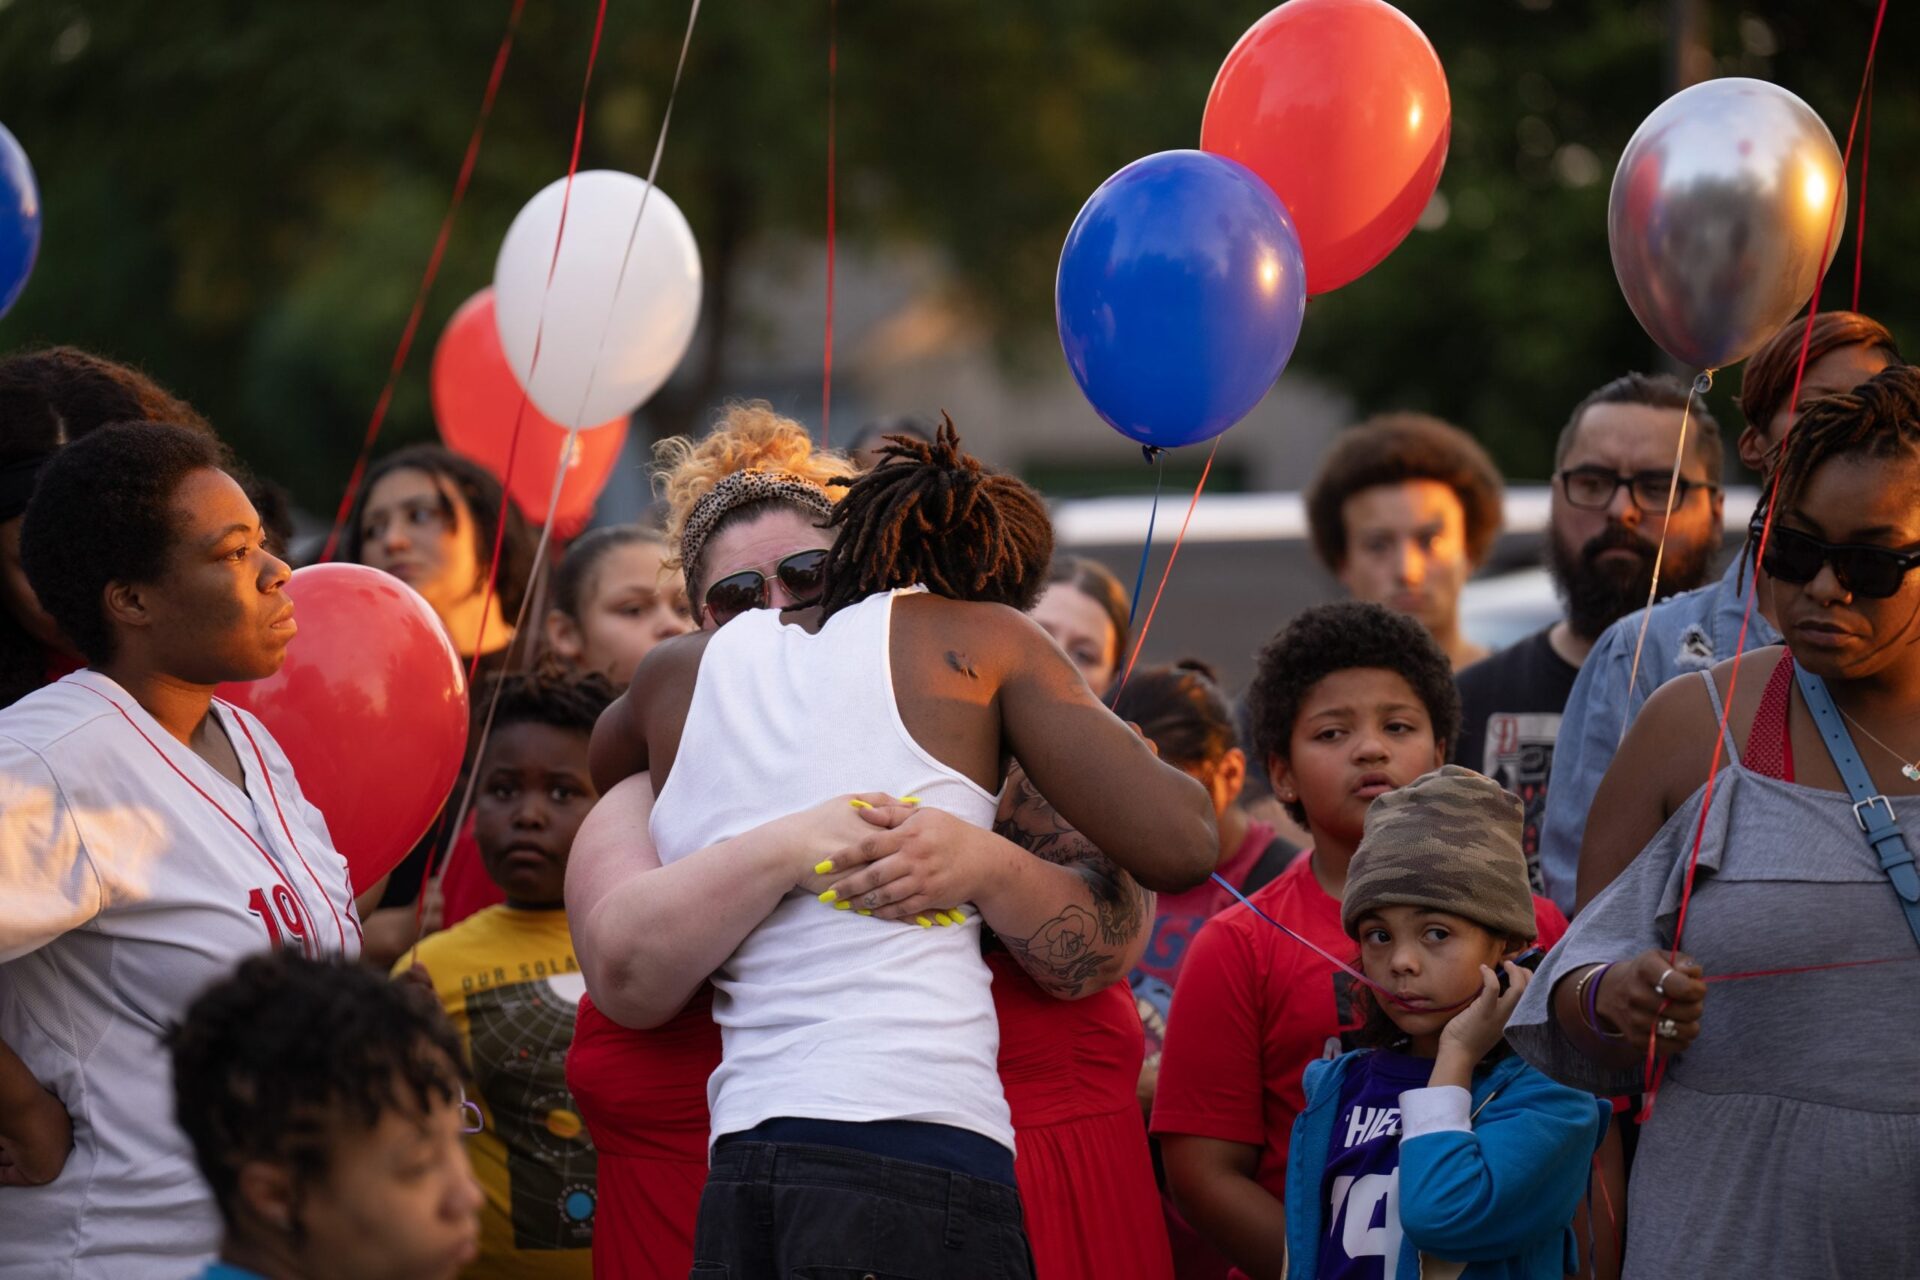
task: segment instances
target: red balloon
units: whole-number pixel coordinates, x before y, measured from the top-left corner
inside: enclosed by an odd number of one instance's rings
[[[499,478],[505,475],[517,416],[521,418],[520,439],[506,487],[518,506],[534,523],[546,523],[556,468],[566,441],[567,428],[543,416],[523,393],[503,353],[495,320],[493,292],[489,287],[467,300],[449,321],[436,350],[431,371],[431,398],[441,437],[448,447],[482,465]],[[620,456],[627,434],[627,419],[623,417],[577,433],[553,518],[557,534],[570,537],[585,525]]]
[[[468,733],[468,698],[463,665],[436,615],[420,596],[398,579],[367,566],[330,562],[297,570],[285,589],[295,604],[298,629],[279,672],[263,680],[222,686],[220,696],[253,712],[269,729],[290,761],[303,793],[322,812],[336,848],[349,862],[355,892],[364,891],[393,869],[428,830],[446,800],[460,770]]]
[[[1429,41],[1411,20],[1383,0],[1290,0],[1255,22],[1229,53],[1210,91],[1200,139],[1203,149],[1237,160],[1262,176],[1293,216],[1302,248],[1309,294],[1322,294],[1344,285],[1377,265],[1412,229],[1438,185],[1450,134],[1450,99],[1443,68]]]

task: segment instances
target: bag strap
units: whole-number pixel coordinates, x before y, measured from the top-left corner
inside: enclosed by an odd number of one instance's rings
[[[1299,852],[1299,848],[1277,834],[1268,844],[1241,884],[1240,890],[1243,894],[1250,895],[1275,879],[1283,872]]]
[[[1920,875],[1888,797],[1877,792],[1852,738],[1822,679],[1795,663],[1795,674],[1804,698],[1833,761],[1853,801],[1853,814],[1896,892],[1915,940],[1920,945]]]

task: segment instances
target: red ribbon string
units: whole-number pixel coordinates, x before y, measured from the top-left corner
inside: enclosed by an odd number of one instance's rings
[[[563,244],[573,181],[578,172],[590,88],[604,30],[608,0],[599,0],[580,98],[574,134],[547,283],[549,293]],[[481,659],[486,623],[497,586],[507,521],[504,510],[497,523],[482,595],[479,625],[467,674],[469,689],[476,677]],[[528,375],[523,384],[505,465],[500,480],[503,490],[509,489],[529,397],[524,386],[532,381],[539,362],[544,332],[544,304],[536,328]],[[424,917],[424,908],[445,818],[444,809],[428,848],[415,905],[416,932]]]
[[[1198,501],[1207,481],[1220,441],[1216,438],[1210,451],[1155,593],[1120,682],[1119,689],[1124,689],[1139,658],[1171,572],[1187,533],[1190,522]]]
[[[1736,662],[1722,706],[1709,771],[1677,913],[1669,960],[1677,961],[1696,878],[1697,867],[1728,732],[1728,723],[1741,668]],[[1843,158],[1843,176],[1850,164],[1857,129],[1866,99],[1888,0],[1880,0]],[[1797,406],[1810,350],[1811,336],[1828,267],[1823,263],[1809,304],[1792,393],[1787,403]],[[1643,1123],[1650,1119],[1666,1064],[1657,1057],[1658,1035],[1649,1035],[1644,1071],[1647,1086],[1638,1120]],[[1756,575],[1769,541],[1777,506],[1777,491],[1770,491],[1755,558]],[[1758,595],[1757,583],[1749,594],[1737,638],[1736,653],[1743,653]],[[1822,246],[1831,242],[1845,188],[1837,183]],[[1663,1012],[1670,1002],[1663,1001],[1660,1008]]]
[[[381,432],[398,380],[408,358],[423,315],[425,305],[441,265],[452,228],[473,173],[485,131],[508,61],[526,0],[513,0],[504,34],[496,54],[479,111],[447,209],[439,229],[415,299],[394,354],[386,380],[370,418],[367,431],[320,558],[325,563],[333,559],[347,519],[366,472],[376,440]]]
[[[830,417],[836,268],[836,131],[837,31],[837,0],[829,0],[829,42],[826,147],[826,268],[822,392],[822,447],[830,445]]]
[[[1439,1007],[1409,1001],[1369,977],[1354,964],[1346,962],[1268,914],[1230,881],[1216,872],[1211,875],[1212,881],[1229,892],[1235,899],[1258,917],[1320,958],[1387,1001],[1407,1009],[1430,1013],[1450,1013],[1465,1009],[1480,997],[1478,993],[1454,1005]]]
[[[1867,76],[1864,131],[1862,139],[1862,161],[1856,225],[1856,249],[1851,309],[1857,313],[1860,309],[1861,301],[1871,145],[1871,130],[1873,103],[1873,68],[1870,60]]]
[[[1724,974],[1707,975],[1703,979],[1706,984],[1741,981],[1753,979],[1901,963],[1920,963],[1920,954],[1861,960],[1835,962],[1811,965],[1746,971]]]

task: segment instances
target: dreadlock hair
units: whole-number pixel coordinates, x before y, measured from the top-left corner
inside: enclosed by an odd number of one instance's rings
[[[297,1189],[310,1186],[328,1174],[334,1125],[341,1120],[371,1130],[387,1112],[425,1110],[460,1098],[463,1055],[458,1040],[429,990],[345,961],[309,960],[290,950],[246,959],[233,974],[201,993],[166,1038],[173,1066],[175,1120],[191,1142],[198,1165],[229,1228],[235,1225],[239,1170],[250,1161],[282,1163],[291,1168]],[[297,1213],[290,1228],[297,1240],[303,1234]]]
[[[494,714],[495,731],[510,724],[532,722],[590,735],[599,717],[619,692],[608,678],[598,672],[576,673],[564,667],[555,654],[550,656],[531,672],[506,672],[492,678],[487,695],[473,699],[474,727],[477,736],[487,707],[497,696]]]
[[[889,441],[877,466],[852,481],[827,523],[839,529],[826,561],[822,608],[825,617],[878,592],[921,583],[938,595],[959,600],[1005,604],[1025,613],[1033,606],[1047,578],[1053,549],[1052,525],[1039,494],[1016,478],[994,472],[963,451],[951,418],[945,414],[932,444],[898,436]]]
[[[1780,458],[1756,516],[1758,522],[1771,504],[1777,513],[1792,508],[1817,467],[1838,456],[1861,456],[1883,459],[1920,455],[1920,369],[1899,362],[1849,391],[1819,399],[1806,409],[1782,442]]]

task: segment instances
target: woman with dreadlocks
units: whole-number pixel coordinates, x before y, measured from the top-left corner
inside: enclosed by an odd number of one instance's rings
[[[647,821],[653,847],[628,851],[663,863],[588,906],[630,943],[612,956],[581,956],[591,990],[615,990],[637,1021],[664,1020],[710,975],[725,1054],[711,1084],[714,1148],[696,1242],[696,1264],[758,1276],[830,1265],[921,1276],[1029,1275],[989,979],[972,924],[983,913],[1012,939],[1046,938],[1052,894],[1033,888],[1071,870],[1031,857],[1003,859],[992,876],[917,878],[843,899],[831,885],[885,835],[928,843],[991,823],[1008,756],[1025,760],[1034,784],[1089,841],[1150,888],[1184,888],[1205,874],[1215,838],[1205,794],[1103,709],[1046,634],[1023,615],[1046,578],[1052,535],[1037,494],[962,454],[949,424],[933,445],[897,442],[883,465],[855,481],[831,520],[837,530],[817,608],[745,613],[721,630],[671,641],[654,651],[595,735],[615,738],[660,791],[614,811]],[[1055,927],[1057,957],[1101,938],[1113,915],[1139,907],[1098,897]]]
[[[1657,1104],[1641,1135],[1629,1190],[1626,1279],[1680,1275],[1913,1275],[1920,1258],[1920,1017],[1914,1016],[1913,962],[1920,958],[1920,886],[1912,859],[1920,840],[1920,526],[1920,370],[1897,364],[1846,393],[1815,401],[1788,434],[1761,511],[1773,513],[1762,559],[1773,614],[1786,641],[1663,685],[1639,714],[1597,793],[1579,867],[1584,908],[1527,993],[1507,1032],[1522,1054],[1551,1075],[1608,1096],[1657,1086]],[[1741,1212],[1703,1216],[1693,1208],[1700,1187]],[[1665,1064],[1662,1080],[1643,1079],[1648,1062]]]

